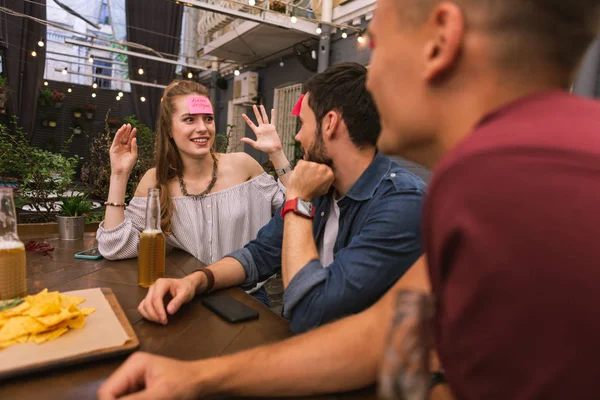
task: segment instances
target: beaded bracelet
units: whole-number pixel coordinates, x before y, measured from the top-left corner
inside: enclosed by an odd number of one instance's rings
[[[126,204],[124,203],[117,203],[105,201],[104,204],[106,206],[120,207],[125,208],[126,206]]]

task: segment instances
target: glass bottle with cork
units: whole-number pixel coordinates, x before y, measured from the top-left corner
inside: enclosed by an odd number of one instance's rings
[[[138,257],[138,282],[139,286],[146,288],[151,286],[157,279],[164,277],[165,265],[166,242],[164,234],[161,229],[160,192],[159,188],[149,188],[146,206],[145,228],[140,235]]]
[[[27,295],[26,274],[26,258],[24,245],[20,240],[17,233],[17,218],[13,196],[13,190],[10,188],[0,188],[0,300],[6,300]]]

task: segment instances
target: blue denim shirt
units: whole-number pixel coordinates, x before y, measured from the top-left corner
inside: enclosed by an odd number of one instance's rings
[[[422,204],[425,195],[426,185],[419,177],[403,169],[387,157],[377,154],[373,161],[338,204],[340,210],[338,235],[334,247],[334,262],[325,268],[317,259],[310,261],[292,279],[284,293],[284,316],[290,320],[290,327],[296,334],[350,314],[362,311],[375,302],[400,278],[422,253],[420,238],[420,224]],[[259,231],[256,238],[241,249],[235,251],[227,256],[236,259],[243,265],[247,279],[244,285],[252,285],[273,275],[281,269],[283,221],[279,212]],[[332,192],[312,201],[316,210],[313,226],[314,241],[319,245],[329,213],[332,196]]]

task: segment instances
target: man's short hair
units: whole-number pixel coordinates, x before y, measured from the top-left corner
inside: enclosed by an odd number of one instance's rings
[[[598,33],[600,26],[600,2],[596,0],[450,0],[460,6],[465,12],[467,24],[498,38],[496,53],[501,64],[509,67],[514,66],[518,68],[533,62],[542,63],[569,77],[574,74],[587,49]],[[417,15],[426,16],[440,0],[411,0]]]
[[[318,134],[321,134],[321,123],[326,114],[331,111],[339,112],[348,129],[350,138],[355,145],[360,148],[367,146],[375,146],[381,130],[380,118],[373,100],[366,88],[367,69],[362,65],[355,63],[343,63],[332,67],[321,73],[315,75],[306,82],[305,89],[309,95],[308,104],[315,114],[317,122]]]

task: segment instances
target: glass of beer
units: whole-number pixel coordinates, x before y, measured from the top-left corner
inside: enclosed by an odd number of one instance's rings
[[[164,234],[161,229],[161,221],[160,200],[159,196],[160,192],[158,188],[150,188],[148,194],[146,208],[146,213],[145,228],[141,234],[139,239],[138,260],[138,282],[139,286],[146,288],[151,286],[157,279],[164,277],[165,265],[166,242]]]
[[[6,300],[27,295],[26,276],[26,262],[25,249],[23,244],[19,239],[17,233],[17,217],[13,197],[13,190],[10,188],[0,188],[0,300]]]

